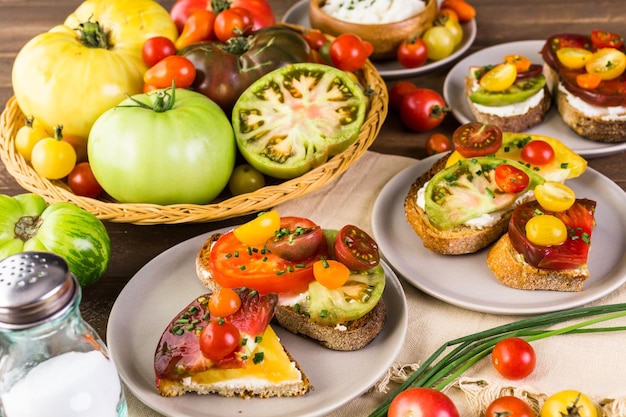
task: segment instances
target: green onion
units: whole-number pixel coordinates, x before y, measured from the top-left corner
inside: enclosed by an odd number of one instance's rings
[[[621,331],[626,330],[626,326],[622,326],[595,328],[585,328],[591,325],[626,316],[626,303],[599,306],[585,307],[549,313],[513,322],[467,336],[448,341],[440,347],[394,392],[375,410],[368,417],[385,417],[390,404],[395,397],[407,388],[420,387],[427,387],[441,390],[453,381],[465,371],[477,362],[491,353],[495,344],[500,340],[510,337],[520,337],[529,342],[557,335],[596,332]],[[588,318],[586,317],[599,316],[567,326],[555,329],[548,329],[549,326],[575,319]],[[449,347],[454,347],[451,351],[441,357]]]

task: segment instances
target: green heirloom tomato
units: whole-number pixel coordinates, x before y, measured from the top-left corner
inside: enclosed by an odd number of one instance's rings
[[[267,175],[283,179],[295,178],[324,163],[331,157],[345,150],[357,139],[365,117],[367,100],[360,86],[343,71],[326,65],[310,63],[300,63],[285,66],[265,75],[250,86],[237,101],[233,110],[232,121],[239,150],[250,165]]]
[[[0,259],[25,251],[44,251],[53,252],[64,258],[82,286],[88,285],[98,280],[105,273],[111,254],[111,248],[109,236],[102,222],[91,213],[71,203],[59,202],[48,205],[43,198],[35,194],[28,193],[15,196],[0,195]]]
[[[93,173],[104,190],[121,203],[186,204],[205,204],[217,197],[227,184],[235,164],[236,147],[230,122],[220,107],[202,94],[184,89],[165,89],[130,97],[98,118],[91,131],[88,143],[88,154]]]

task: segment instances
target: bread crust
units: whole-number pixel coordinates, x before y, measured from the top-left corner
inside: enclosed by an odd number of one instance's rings
[[[571,105],[567,95],[558,87],[555,93],[556,106],[563,121],[567,125],[575,132],[579,135],[587,139],[600,142],[615,143],[626,142],[626,119],[618,120],[604,120],[599,117],[594,117],[586,115]]]
[[[472,91],[473,81],[472,77],[466,77],[465,92],[469,107],[475,119],[479,122],[498,126],[502,131],[509,132],[523,132],[539,124],[543,121],[551,106],[552,100],[552,96],[547,85],[543,88],[544,94],[542,100],[536,105],[528,110],[525,114],[507,117],[500,116],[481,112],[469,98]]]
[[[278,307],[275,314],[275,319],[279,325],[292,333],[305,336],[315,341],[325,347],[333,350],[344,351],[352,351],[362,349],[373,341],[382,330],[386,319],[386,308],[382,297],[375,307],[368,313],[359,319],[346,323],[344,327],[321,325],[313,322],[305,315],[299,313],[291,307],[283,306]]]
[[[459,255],[473,253],[483,249],[496,240],[507,230],[509,221],[512,211],[506,212],[494,226],[477,229],[462,225],[457,226],[448,230],[440,230],[432,224],[424,210],[417,205],[418,190],[424,186],[436,173],[445,168],[449,154],[436,161],[428,171],[420,176],[413,182],[405,199],[404,206],[406,219],[413,229],[422,240],[424,247],[434,252],[444,255]]]
[[[546,290],[570,292],[578,292],[582,291],[584,281],[589,277],[589,272],[587,267],[563,270],[539,269],[521,260],[519,254],[513,247],[509,237],[506,233],[488,251],[486,259],[488,267],[502,284],[514,288],[528,290]]]

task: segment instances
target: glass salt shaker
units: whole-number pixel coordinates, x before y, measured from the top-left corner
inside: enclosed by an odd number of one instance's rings
[[[64,259],[54,254],[45,252],[24,252],[9,257],[0,262],[0,417],[124,417],[128,415],[127,406],[118,372],[103,342],[90,325],[83,320],[79,308],[81,297],[81,288]]]

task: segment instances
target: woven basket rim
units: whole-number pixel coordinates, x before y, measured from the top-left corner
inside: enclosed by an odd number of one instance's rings
[[[254,192],[231,197],[204,205],[188,204],[161,205],[155,204],[130,204],[78,196],[71,192],[65,181],[49,180],[38,175],[31,166],[15,149],[14,143],[17,132],[24,124],[24,115],[18,105],[15,96],[10,98],[0,117],[0,156],[7,170],[24,189],[40,195],[49,203],[64,201],[71,202],[92,213],[101,220],[113,222],[138,224],[142,225],[210,222],[249,214],[265,210],[315,191],[334,181],[358,159],[362,156],[375,140],[387,115],[388,105],[388,93],[385,83],[372,64],[369,61],[357,75],[361,83],[368,89],[369,102],[363,125],[355,142],[344,151],[330,158],[327,162],[299,177],[274,185],[268,185]]]

